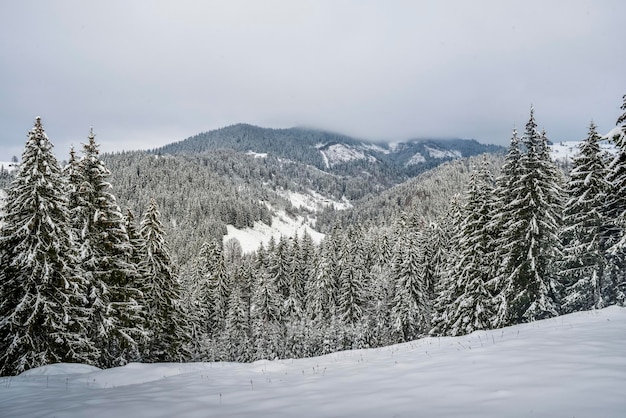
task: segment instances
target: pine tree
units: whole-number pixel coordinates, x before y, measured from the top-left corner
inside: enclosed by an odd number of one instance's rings
[[[502,247],[503,263],[497,277],[495,288],[499,291],[497,315],[494,320],[494,326],[498,326],[547,318],[558,314],[557,286],[555,278],[554,263],[559,257],[559,234],[562,192],[559,183],[560,175],[550,159],[546,136],[538,132],[532,108],[522,141],[524,150],[519,159],[519,174],[507,178],[509,196],[504,203],[499,202],[500,217],[506,220],[502,228]]]
[[[183,361],[189,357],[184,348],[189,338],[186,321],[181,304],[181,290],[179,281],[175,271],[175,267],[170,256],[156,201],[152,199],[149,204],[140,225],[140,235],[142,239],[141,253],[145,258],[142,264],[143,280],[143,287],[146,303],[145,309],[147,330],[150,334],[150,339],[145,357],[146,360],[160,362]]]
[[[605,244],[602,236],[606,224],[602,208],[610,188],[607,178],[608,171],[599,144],[601,138],[597,133],[595,124],[592,122],[589,127],[588,137],[580,145],[579,153],[573,158],[573,166],[566,189],[568,198],[564,210],[562,241],[564,254],[561,271],[561,281],[566,286],[563,307],[566,312],[601,308],[606,306],[607,289],[604,275],[607,262]]]
[[[277,290],[275,281],[267,272],[262,271],[257,274],[257,280],[254,287],[254,293],[252,299],[251,313],[253,330],[252,331],[256,346],[255,351],[255,359],[261,359],[266,358],[273,359],[281,356],[282,352],[282,343],[284,336],[283,328],[281,320],[281,308],[280,296]]]
[[[210,351],[208,346],[211,337],[213,336],[215,329],[213,322],[214,314],[215,310],[213,304],[213,293],[210,280],[212,272],[217,264],[220,252],[218,244],[212,241],[203,243],[198,254],[193,263],[190,274],[186,281],[185,288],[186,310],[188,314],[190,339],[190,349],[192,356],[195,360],[200,360],[210,357],[206,354]]]
[[[424,224],[420,221],[411,221],[403,220],[400,227],[404,230],[401,239],[395,244],[392,269],[392,280],[394,284],[394,295],[392,303],[391,317],[393,328],[400,341],[408,341],[414,339],[419,335],[431,329],[432,302],[429,298],[424,251],[419,235],[423,233]]]
[[[110,192],[111,184],[106,180],[111,174],[99,157],[99,148],[92,129],[83,150],[84,154],[79,163],[74,188],[77,194],[73,199],[74,205],[71,209],[79,234],[80,261],[89,284],[89,305],[92,310],[91,328],[89,336],[98,343],[101,354],[99,365],[105,367],[121,365],[140,359],[140,347],[145,341],[147,335],[144,330],[143,295],[138,288],[140,277],[137,265],[131,263],[133,250],[124,224],[124,220],[114,195]]]
[[[604,233],[606,245],[609,249],[607,256],[607,283],[611,283],[606,287],[609,292],[606,296],[606,304],[619,303],[623,305],[626,301],[626,244],[626,94],[620,107],[624,112],[617,120],[616,125],[619,127],[612,131],[613,135],[611,139],[618,148],[618,153],[610,164],[608,180],[611,184],[611,190],[605,203],[605,208],[607,227]]]
[[[456,278],[454,271],[457,261],[460,257],[459,250],[459,243],[461,235],[460,229],[461,223],[461,205],[459,196],[455,195],[446,213],[442,215],[440,222],[441,229],[442,250],[445,254],[440,269],[440,279],[436,286],[433,307],[432,329],[430,331],[430,335],[445,335],[450,321],[449,317],[450,312],[448,307],[458,298],[458,289],[456,285]]]
[[[307,307],[309,318],[315,321],[317,326],[327,325],[337,313],[339,300],[339,275],[341,271],[339,252],[340,243],[338,230],[335,229],[332,234],[328,236],[321,242],[314,275],[309,283],[309,287],[307,293]]]
[[[214,248],[213,261],[208,277],[209,295],[209,302],[212,307],[212,316],[210,319],[210,325],[212,329],[212,335],[216,335],[225,329],[226,317],[228,310],[228,302],[231,290],[231,276],[227,270],[221,247],[217,246]]]
[[[363,309],[366,303],[366,298],[365,289],[368,283],[364,263],[364,257],[362,249],[363,236],[352,227],[349,227],[343,242],[340,260],[341,269],[339,279],[339,295],[337,311],[339,317],[344,324],[351,325],[357,324],[363,318]]]
[[[246,267],[241,266],[238,271],[233,282],[232,290],[229,295],[228,308],[224,333],[221,337],[225,357],[232,361],[243,362],[251,360],[250,333],[250,314],[249,305],[244,290],[246,286],[247,277],[251,274]]]
[[[0,375],[17,374],[31,368],[57,362],[83,362],[93,364],[98,352],[86,333],[89,310],[85,308],[85,284],[76,274],[77,261],[71,235],[66,193],[68,188],[59,165],[52,152],[53,146],[45,133],[41,120],[38,116],[34,128],[29,132],[19,171],[8,190],[8,196],[1,224],[0,239]]]
[[[369,325],[372,346],[384,346],[392,343],[393,339],[390,331],[392,328],[390,311],[391,313],[394,283],[392,279],[391,268],[391,263],[393,252],[390,243],[392,231],[380,231],[373,236],[372,239],[376,246],[374,263],[371,270],[371,288],[368,306],[370,324]]]
[[[491,176],[486,159],[484,159],[480,172],[474,171],[471,177],[463,212],[463,220],[460,226],[460,233],[458,239],[460,255],[451,272],[452,280],[449,281],[451,299],[445,307],[445,312],[436,326],[436,333],[455,336],[470,333],[477,330],[490,328],[493,314],[493,299],[487,285],[490,279],[492,256],[490,252],[492,239],[488,224],[491,213],[491,196],[493,188]]]

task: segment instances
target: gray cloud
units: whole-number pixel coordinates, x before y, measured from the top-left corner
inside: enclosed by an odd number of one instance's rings
[[[471,137],[486,142],[507,144],[513,125],[524,125],[532,102],[538,119],[554,141],[584,137],[589,120],[594,119],[601,131],[609,131],[620,112],[621,97],[626,91],[624,38],[626,31],[622,21],[626,8],[622,1],[346,1],[117,1],[27,1],[0,3],[0,55],[3,61],[0,72],[0,160],[19,155],[35,116],[40,114],[59,155],[65,156],[71,143],[79,146],[93,125],[104,151],[148,148],[179,140],[196,133],[243,121],[268,127],[313,126],[375,140],[398,140],[419,137]]]

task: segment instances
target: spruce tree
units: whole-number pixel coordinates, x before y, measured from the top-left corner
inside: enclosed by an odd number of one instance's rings
[[[508,193],[512,194],[499,207],[500,217],[506,220],[502,226],[502,249],[503,263],[497,277],[496,288],[499,292],[497,314],[494,318],[494,325],[497,326],[537,320],[557,315],[559,306],[554,265],[560,253],[558,232],[560,227],[560,216],[562,209],[562,191],[559,184],[560,176],[555,165],[550,159],[547,138],[537,130],[533,109],[532,108],[522,141],[524,150],[519,159],[519,175],[514,174],[508,179]]]
[[[587,138],[580,145],[579,153],[573,158],[573,165],[566,188],[567,200],[564,210],[562,241],[564,258],[561,263],[561,281],[565,287],[563,306],[565,312],[603,308],[607,303],[606,298],[610,292],[606,290],[605,269],[607,264],[605,244],[602,237],[606,222],[603,211],[603,206],[611,186],[607,179],[608,173],[599,143],[601,139],[597,132],[595,124],[591,122]]]
[[[68,188],[59,165],[52,152],[53,147],[44,130],[41,118],[37,117],[34,128],[29,132],[19,171],[9,188],[4,215],[1,220],[0,245],[0,375],[18,374],[28,369],[56,362],[81,362],[93,364],[98,353],[86,332],[89,311],[86,307],[85,283],[76,273],[77,260],[70,232],[70,222],[66,192]]]
[[[605,297],[607,304],[619,303],[623,305],[626,301],[626,244],[626,95],[624,95],[621,108],[624,112],[617,120],[617,128],[613,130],[611,139],[616,145],[619,151],[610,164],[608,180],[611,184],[611,190],[605,203],[605,208],[607,227],[604,233],[606,245],[609,249],[607,255],[607,287],[608,293]]]
[[[248,302],[244,290],[246,286],[247,276],[251,275],[246,267],[241,266],[238,270],[233,281],[232,291],[230,293],[228,301],[225,329],[221,337],[222,348],[225,354],[224,356],[231,361],[243,362],[251,360],[250,319],[250,311]]]
[[[137,265],[133,263],[133,249],[124,224],[124,219],[114,196],[110,190],[112,186],[106,179],[111,175],[99,156],[99,146],[95,141],[95,135],[92,130],[83,149],[84,154],[78,164],[75,189],[77,194],[73,200],[75,206],[71,208],[79,234],[80,261],[89,284],[89,305],[92,310],[91,327],[89,336],[98,343],[101,355],[98,365],[105,367],[122,365],[132,361],[140,360],[140,346],[144,343],[147,336],[144,330],[143,295],[139,289],[141,279]]]
[[[341,271],[339,252],[340,243],[338,230],[336,228],[332,233],[323,240],[320,245],[315,271],[309,283],[309,287],[307,293],[307,309],[309,317],[316,323],[316,326],[322,326],[330,324],[332,318],[337,314],[339,299],[339,275]]]
[[[471,177],[465,204],[463,208],[463,219],[460,226],[460,233],[458,238],[459,256],[451,272],[453,279],[449,281],[450,302],[446,304],[444,313],[436,326],[436,333],[455,336],[470,333],[477,330],[490,328],[493,314],[493,299],[488,287],[490,276],[492,260],[491,248],[492,238],[488,225],[491,209],[491,196],[493,188],[492,180],[487,161],[484,159],[480,172],[474,171]]]
[[[431,329],[432,303],[428,295],[428,286],[426,278],[426,261],[424,255],[424,249],[419,235],[423,233],[423,223],[409,222],[405,219],[401,221],[400,228],[404,230],[400,240],[396,244],[394,248],[393,262],[391,274],[394,285],[394,296],[392,301],[391,318],[393,329],[399,341],[408,341],[414,339],[419,335]]]
[[[435,296],[433,304],[433,309],[432,328],[429,334],[436,335],[446,335],[450,321],[448,317],[450,313],[449,308],[458,297],[458,289],[456,285],[456,278],[454,271],[457,261],[460,257],[459,250],[459,243],[461,236],[460,228],[461,224],[461,200],[459,196],[455,194],[446,213],[442,215],[439,223],[440,230],[442,250],[445,254],[442,260],[442,264],[440,268],[439,280],[435,289]]]
[[[200,249],[198,256],[194,259],[189,276],[186,281],[185,287],[186,311],[188,312],[190,341],[190,349],[192,356],[195,360],[201,360],[208,357],[210,338],[213,336],[215,329],[213,322],[214,315],[213,296],[213,292],[210,281],[211,275],[217,262],[220,252],[218,244],[212,241],[203,243]]]
[[[145,259],[142,264],[143,280],[142,289],[145,297],[146,330],[151,334],[144,360],[159,362],[183,361],[190,356],[184,350],[189,338],[186,320],[181,303],[181,287],[168,248],[156,201],[152,198],[141,222],[139,232],[142,239],[141,253]]]
[[[365,292],[368,282],[365,269],[363,252],[361,247],[363,240],[362,235],[353,227],[349,227],[343,242],[340,259],[341,269],[339,277],[339,284],[338,315],[342,322],[347,325],[355,325],[362,319],[366,302],[366,296]]]
[[[268,273],[264,271],[257,272],[257,280],[254,286],[251,311],[252,321],[252,332],[255,343],[255,359],[261,359],[265,358],[272,359],[282,356],[282,343],[284,336],[281,314],[282,307],[280,300],[280,296],[277,290],[275,281]]]

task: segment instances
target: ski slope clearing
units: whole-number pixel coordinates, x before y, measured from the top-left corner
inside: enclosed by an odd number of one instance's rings
[[[0,416],[5,417],[236,417],[551,417],[623,417],[626,410],[626,308],[611,307],[600,311],[584,312],[497,330],[477,332],[463,337],[429,338],[378,349],[346,351],[315,358],[296,360],[262,361],[251,363],[132,364],[108,370],[99,370],[83,365],[53,365],[29,371],[20,376],[0,378]]]

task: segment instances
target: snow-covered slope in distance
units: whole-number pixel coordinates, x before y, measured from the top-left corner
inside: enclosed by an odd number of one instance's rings
[[[261,245],[266,245],[273,237],[276,241],[282,237],[302,237],[305,233],[309,234],[315,243],[319,243],[325,235],[314,230],[315,222],[315,212],[331,205],[335,210],[344,210],[353,206],[347,200],[335,201],[325,197],[318,193],[311,191],[307,194],[290,191],[286,191],[282,194],[296,208],[302,208],[312,213],[311,216],[290,215],[283,210],[275,211],[276,215],[272,217],[272,225],[269,226],[259,221],[255,223],[253,228],[238,229],[231,225],[227,225],[227,234],[223,238],[224,243],[233,238],[238,240],[244,253],[250,253],[258,250]]]
[[[552,160],[554,161],[563,163],[572,161],[573,157],[578,154],[580,145],[583,141],[560,141],[562,142],[555,143],[550,146]],[[614,143],[606,139],[600,142],[600,146],[601,150],[609,154],[614,155],[618,152],[618,149]]]
[[[464,337],[429,338],[377,349],[346,351],[308,359],[263,361],[247,364],[232,363],[136,364],[101,371],[81,365],[53,365],[29,371],[20,376],[0,378],[0,417],[111,417],[134,416],[165,417],[416,417],[532,417],[622,418],[626,409],[624,390],[626,383],[626,308],[610,307],[602,310],[578,313],[497,330],[476,332]]]

